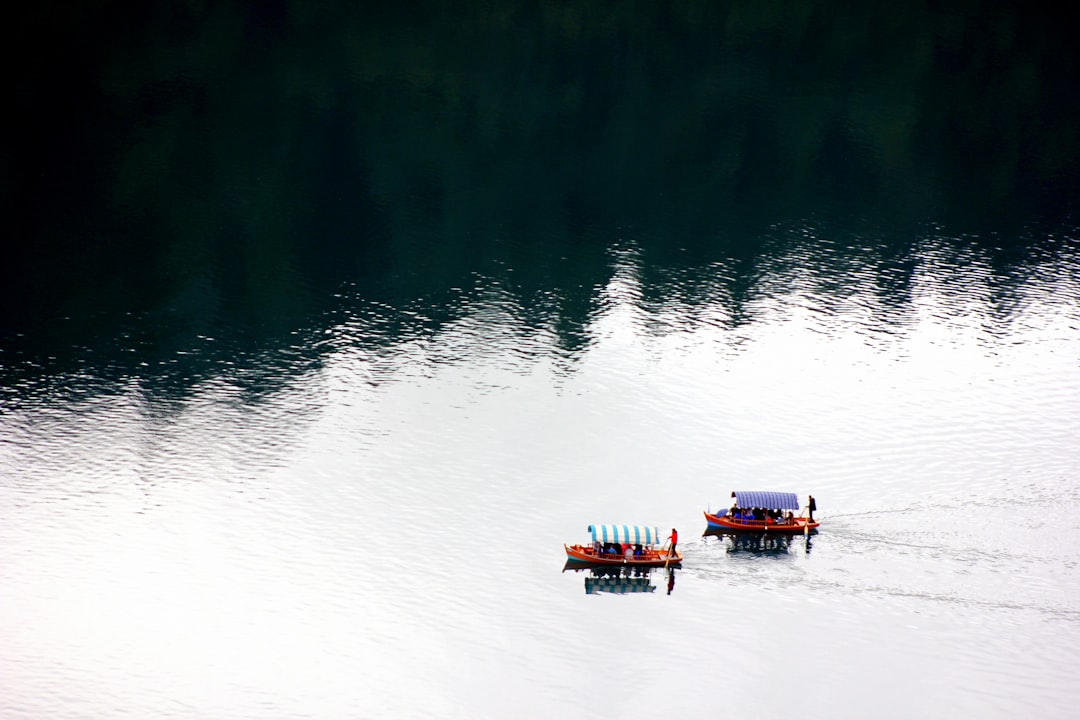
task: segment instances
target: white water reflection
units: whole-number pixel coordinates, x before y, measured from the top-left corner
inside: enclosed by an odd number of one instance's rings
[[[513,299],[493,282],[462,306],[460,321],[379,346],[366,341],[395,309],[356,307],[320,341],[331,348],[319,370],[299,374],[275,394],[245,403],[224,379],[201,384],[188,398],[161,406],[136,383],[71,402],[48,394],[6,407],[1,422],[0,713],[6,717],[580,717],[645,711],[692,718],[714,710],[717,698],[768,696],[777,708],[812,706],[839,719],[877,714],[885,697],[895,714],[1012,717],[1037,709],[1041,717],[1065,717],[1080,697],[1069,673],[1080,658],[1080,527],[1069,515],[1080,499],[1075,428],[1080,426],[1080,274],[1075,262],[1037,268],[999,315],[992,271],[977,255],[957,257],[927,247],[911,283],[911,299],[886,327],[874,277],[855,275],[846,294],[825,294],[797,274],[769,274],[740,322],[721,288],[714,303],[682,303],[701,289],[679,286],[663,303],[647,299],[634,253],[620,255],[611,283],[600,291],[585,347],[569,364],[554,327],[526,325]],[[579,541],[594,522],[640,522],[681,529],[687,558],[671,592],[587,594],[577,573],[562,573],[562,542]],[[825,524],[819,536],[767,554],[698,534],[704,508],[724,503],[734,486],[814,492]],[[653,680],[605,695],[592,688],[644,672]]]

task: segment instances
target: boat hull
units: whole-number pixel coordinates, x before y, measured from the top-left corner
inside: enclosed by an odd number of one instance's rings
[[[680,564],[684,556],[676,550],[673,555],[664,550],[646,549],[643,555],[627,558],[622,555],[597,555],[592,546],[580,545],[564,545],[567,557],[567,563],[572,565],[601,567],[606,566],[629,567],[663,567]]]
[[[717,530],[725,532],[741,532],[775,534],[802,534],[808,531],[814,533],[821,523],[802,517],[796,517],[789,523],[768,523],[760,521],[749,521],[737,520],[724,516],[714,515],[704,512],[709,530]]]

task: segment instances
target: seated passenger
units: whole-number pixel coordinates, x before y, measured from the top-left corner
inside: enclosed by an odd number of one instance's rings
[[[641,544],[636,544],[634,547],[634,557],[642,557],[644,554]]]

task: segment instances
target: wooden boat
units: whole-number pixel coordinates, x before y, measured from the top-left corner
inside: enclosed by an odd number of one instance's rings
[[[780,511],[781,517],[777,519],[756,520],[737,516],[725,509],[713,513],[708,511],[704,512],[709,531],[716,531],[740,533],[789,534],[802,534],[816,531],[820,523],[792,513],[800,508],[796,493],[761,491],[734,491],[735,506],[742,509],[757,508]]]
[[[664,567],[681,564],[683,557],[677,550],[672,552],[660,546],[661,542],[659,532],[655,527],[626,525],[591,525],[587,527],[592,537],[592,543],[587,545],[580,544],[564,545],[568,565],[613,566]]]

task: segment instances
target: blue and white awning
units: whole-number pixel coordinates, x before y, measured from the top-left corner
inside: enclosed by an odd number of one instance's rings
[[[657,544],[661,542],[658,530],[654,527],[631,525],[589,525],[588,530],[592,535],[593,542],[608,543],[606,542],[650,545]]]
[[[744,508],[751,508],[756,507],[765,509],[798,510],[800,506],[798,497],[795,493],[763,491],[735,491],[737,505]]]

